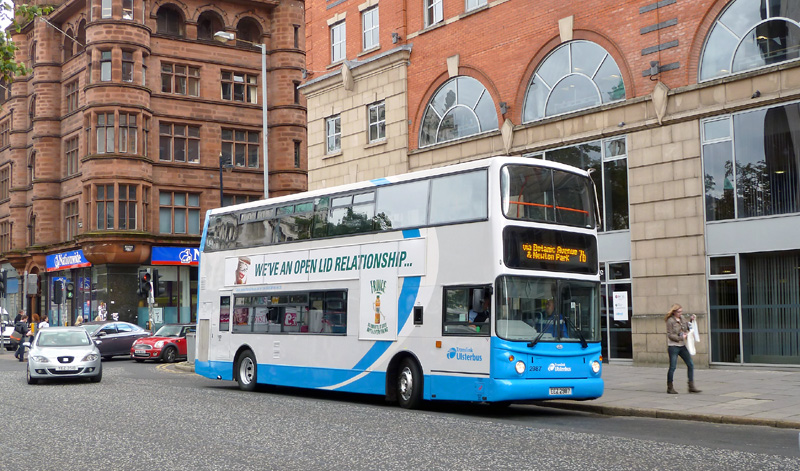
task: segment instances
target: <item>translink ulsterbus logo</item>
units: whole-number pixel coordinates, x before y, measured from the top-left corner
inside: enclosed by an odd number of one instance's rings
[[[446,355],[448,359],[452,359],[466,361],[482,361],[482,356],[474,353],[472,348],[455,347],[448,350]]]
[[[376,297],[372,304],[374,315],[374,323],[367,321],[367,332],[370,334],[377,335],[386,334],[388,331],[388,324],[386,321],[386,317],[381,311],[381,300],[380,296],[386,292],[386,280],[375,279],[370,281],[370,289],[372,293]]]
[[[571,372],[571,367],[567,367],[565,363],[551,363],[548,367],[548,371],[553,372]]]

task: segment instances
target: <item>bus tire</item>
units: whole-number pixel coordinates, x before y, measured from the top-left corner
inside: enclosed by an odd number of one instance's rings
[[[235,377],[239,387],[241,390],[250,392],[255,390],[257,382],[256,364],[255,357],[252,351],[248,350],[241,354],[236,364]]]
[[[416,362],[410,358],[406,358],[401,361],[398,374],[396,388],[397,386],[397,397],[400,407],[408,409],[414,409],[420,406],[422,400],[423,378],[420,368]]]

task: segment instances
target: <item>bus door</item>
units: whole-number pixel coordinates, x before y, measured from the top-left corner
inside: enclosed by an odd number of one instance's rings
[[[208,360],[214,360],[231,361],[231,345],[232,339],[230,333],[232,329],[232,314],[233,296],[230,291],[220,291],[219,296],[219,309],[211,314],[209,345],[210,343],[210,350],[214,352],[213,357]]]

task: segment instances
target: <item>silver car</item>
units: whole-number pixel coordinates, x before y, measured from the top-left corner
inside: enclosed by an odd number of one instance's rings
[[[88,377],[94,382],[100,382],[102,377],[102,368],[100,352],[83,327],[50,327],[38,331],[30,345],[30,349],[28,353],[27,376],[27,384],[35,384],[41,379],[76,378]]]

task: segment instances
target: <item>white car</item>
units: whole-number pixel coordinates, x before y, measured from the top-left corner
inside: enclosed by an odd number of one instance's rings
[[[101,355],[95,343],[83,327],[52,327],[42,329],[37,332],[32,342],[25,342],[24,345],[29,345],[27,369],[27,384],[35,384],[42,379],[77,378],[88,378],[94,382],[100,382],[102,377]]]
[[[2,313],[2,321],[0,322],[0,326],[2,326],[2,347],[6,347],[6,350],[11,351],[15,350],[17,346],[16,342],[11,341],[10,337],[14,330],[14,326],[13,322],[6,313]]]

